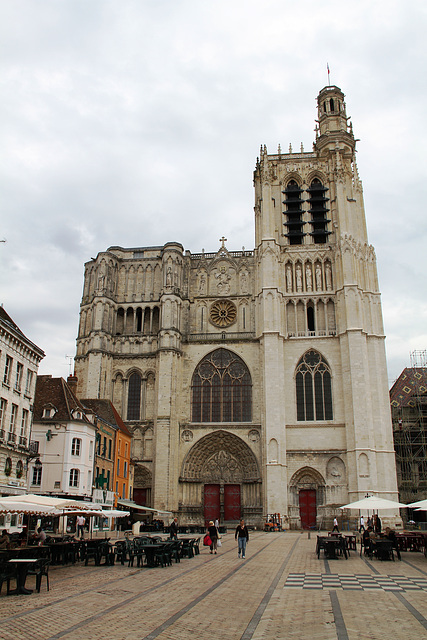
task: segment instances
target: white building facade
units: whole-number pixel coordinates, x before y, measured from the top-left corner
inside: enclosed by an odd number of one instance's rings
[[[363,497],[368,490],[390,499],[398,498],[388,391],[383,327],[374,248],[368,243],[362,191],[355,160],[355,140],[341,89],[329,85],[319,92],[316,135],[312,151],[268,154],[263,146],[254,173],[255,197],[255,250],[229,251],[224,237],[217,252],[193,254],[174,241],[159,247],[110,248],[86,264],[75,367],[80,397],[110,398],[133,434],[133,457],[136,462],[134,486],[151,496],[151,506],[175,512],[183,522],[202,522],[215,518],[232,523],[242,516],[251,524],[260,525],[267,514],[280,513],[294,528],[329,524],[339,505]]]
[[[0,373],[1,379],[0,398],[0,496],[25,494],[27,490],[27,458],[31,455],[30,444],[33,405],[38,367],[45,354],[42,350],[28,339],[2,307],[0,307]]]
[[[37,378],[32,439],[35,444],[42,464],[41,469],[32,461],[29,468],[29,489],[31,493],[51,494],[60,497],[64,496],[80,499],[91,499],[93,486],[96,436],[96,425],[88,419],[86,412],[69,387],[64,379],[44,375]]]

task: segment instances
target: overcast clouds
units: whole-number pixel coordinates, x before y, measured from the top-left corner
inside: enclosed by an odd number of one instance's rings
[[[280,147],[311,150],[314,137],[317,92],[327,83],[326,62],[331,68],[331,82],[343,90],[358,142],[358,164],[364,190],[369,239],[376,249],[382,295],[390,381],[409,363],[409,351],[427,348],[426,191],[426,55],[427,3],[423,0],[293,1],[199,0],[0,0],[1,76],[1,199],[0,254],[0,302],[29,338],[47,353],[39,372],[67,377],[66,355],[74,355],[84,263],[112,245],[131,246],[161,245],[176,239],[192,252],[216,250],[224,233],[229,250],[254,247],[252,174],[261,143],[272,153]]]

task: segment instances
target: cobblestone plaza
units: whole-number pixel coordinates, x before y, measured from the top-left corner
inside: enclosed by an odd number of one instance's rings
[[[83,565],[50,567],[50,592],[43,581],[41,592],[26,596],[6,596],[5,584],[0,599],[0,636],[2,640],[18,640],[30,637],[34,640],[76,639],[142,640],[161,639],[186,640],[207,637],[229,640],[260,640],[266,638],[333,640],[385,639],[402,640],[427,638],[427,560],[422,553],[402,553],[402,561],[386,562],[366,559],[353,550],[348,559],[328,560],[315,554],[316,534],[303,532],[267,533],[254,531],[250,537],[246,560],[238,559],[233,533],[222,536],[223,545],[216,556],[203,547],[199,555],[164,568]],[[26,585],[31,588],[33,578],[29,577]]]

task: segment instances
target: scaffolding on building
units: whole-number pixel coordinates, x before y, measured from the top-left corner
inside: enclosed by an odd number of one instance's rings
[[[394,441],[399,491],[401,501],[410,502],[427,498],[427,350],[417,350],[410,353],[411,367],[404,370],[390,391]]]

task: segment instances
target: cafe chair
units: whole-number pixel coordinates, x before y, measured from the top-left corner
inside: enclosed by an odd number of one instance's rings
[[[193,549],[196,556],[200,554],[200,543],[201,537],[194,539]]]
[[[46,577],[47,591],[49,591],[49,572],[50,560],[44,558],[40,558],[33,566],[28,569],[28,575],[36,575],[36,589],[38,593],[40,593],[42,578],[44,576]]]
[[[375,556],[378,560],[385,561],[391,560],[394,561],[393,546],[392,541],[385,540],[381,540],[375,545],[374,552]]]
[[[156,550],[154,554],[154,562],[156,566],[160,565],[161,567],[170,566],[172,565],[172,553],[170,549],[168,544],[166,543]]]
[[[2,586],[5,581],[7,584],[7,595],[9,595],[11,590],[10,589],[10,582],[12,579],[16,579],[16,568],[6,562],[2,562],[0,565],[0,595],[1,593]]]

